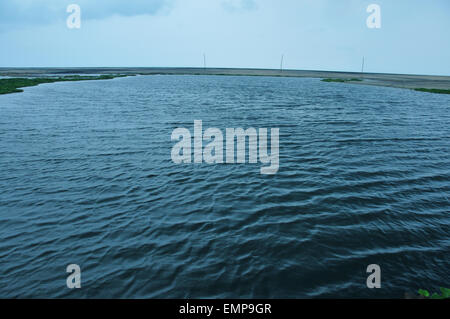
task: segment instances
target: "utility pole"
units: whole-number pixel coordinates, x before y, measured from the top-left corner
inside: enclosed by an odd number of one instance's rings
[[[365,62],[365,58],[363,55],[362,64],[361,75],[363,78],[364,72]]]
[[[283,71],[283,66],[284,58],[284,54],[283,53],[281,57],[280,70],[281,74]]]

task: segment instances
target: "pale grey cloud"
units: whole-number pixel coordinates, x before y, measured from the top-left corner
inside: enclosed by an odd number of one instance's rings
[[[169,9],[176,0],[94,0],[0,0],[0,24],[26,25],[33,24],[43,24],[65,19],[67,16],[66,9],[69,4],[77,4],[81,7],[83,19],[101,19],[116,15],[125,16],[148,15],[154,15]]]

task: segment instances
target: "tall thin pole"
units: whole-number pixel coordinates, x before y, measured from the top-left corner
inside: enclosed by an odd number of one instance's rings
[[[206,71],[206,55],[204,52],[203,57],[203,62],[204,68]]]
[[[283,72],[283,66],[284,58],[284,54],[282,54],[281,59],[280,68],[280,72]]]
[[[362,61],[362,66],[361,73],[363,76],[364,72],[365,63],[365,59],[364,55]]]

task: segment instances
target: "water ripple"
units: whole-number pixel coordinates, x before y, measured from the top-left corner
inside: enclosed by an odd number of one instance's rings
[[[404,293],[423,288],[433,289],[449,284],[450,218],[450,97],[397,89],[332,84],[313,79],[247,77],[140,76],[106,81],[74,82],[28,88],[22,94],[0,96],[0,168],[0,297],[165,298],[228,297],[294,298],[311,297],[402,297]],[[280,172],[270,177],[259,174],[260,165],[175,165],[170,160],[172,130],[178,127],[193,129],[193,120],[203,120],[204,127],[280,128]],[[73,262],[82,267],[82,290],[72,291],[65,287],[65,267]],[[383,274],[383,289],[375,291],[366,288],[366,267],[373,263],[380,264]]]

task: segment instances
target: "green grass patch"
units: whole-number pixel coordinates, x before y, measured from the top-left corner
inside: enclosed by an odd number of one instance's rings
[[[440,295],[439,293],[435,293],[431,294],[429,291],[421,289],[418,292],[422,297],[430,299],[446,299],[450,298],[450,289],[442,287],[441,289],[440,287]]]
[[[415,91],[431,93],[442,94],[450,94],[450,90],[442,89],[432,89],[420,88],[416,88]]]
[[[358,82],[362,81],[362,79],[356,78],[347,79],[333,78],[325,78],[327,79],[322,79],[323,82],[335,82],[339,83],[352,82]]]
[[[323,79],[322,82],[335,82],[339,83],[352,82],[360,82],[363,80],[361,79],[354,78],[352,79]]]
[[[124,77],[127,75],[111,75],[89,76],[85,76],[76,75],[72,76],[56,77],[32,78],[14,78],[0,79],[0,94],[4,94],[17,93],[23,92],[24,91],[20,88],[36,86],[40,84],[46,83],[50,83],[72,81],[77,81],[100,80],[106,80],[113,79],[119,77]]]

